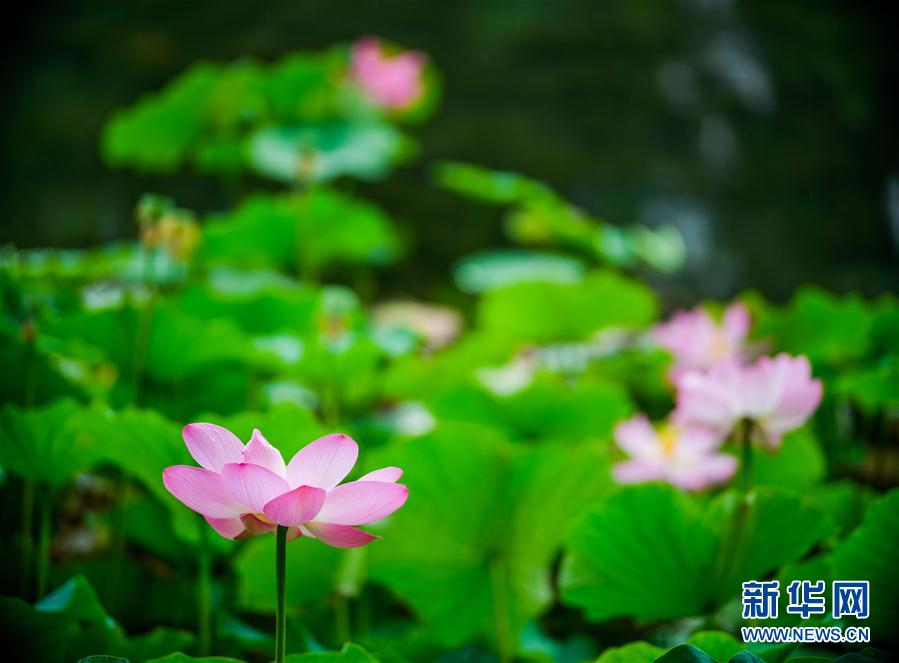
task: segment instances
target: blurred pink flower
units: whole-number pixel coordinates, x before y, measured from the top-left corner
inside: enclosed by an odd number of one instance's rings
[[[351,63],[351,75],[376,105],[390,109],[404,108],[416,100],[422,93],[422,72],[426,63],[426,55],[416,51],[408,51],[394,55],[386,55],[379,40],[371,36],[357,40],[352,46]]]
[[[668,375],[675,383],[686,371],[699,370],[707,370],[720,360],[742,356],[745,349],[745,342],[750,326],[750,315],[748,309],[740,303],[733,303],[725,311],[720,324],[716,322],[704,308],[698,306],[690,311],[677,311],[668,322],[658,325],[653,332],[653,337],[657,343],[673,354],[674,363]]]
[[[288,526],[288,540],[304,535],[338,548],[364,546],[377,537],[354,527],[384,518],[403,506],[408,494],[407,486],[396,483],[403,472],[397,467],[388,467],[367,474],[356,481],[338,485],[354,466],[358,455],[358,444],[346,435],[334,434],[317,439],[303,448],[286,464],[280,453],[256,429],[246,446],[227,429],[209,423],[194,423],[184,427],[183,436],[191,456],[203,467],[173,466],[163,470],[163,485],[182,503],[201,514],[218,533],[226,538],[239,539],[270,532],[279,525]]]
[[[709,429],[668,425],[656,430],[644,415],[639,415],[617,425],[614,434],[617,443],[631,458],[613,466],[613,475],[618,484],[637,483],[660,480],[687,490],[697,490],[729,480],[737,469],[737,460],[732,456],[716,452],[722,441],[722,437]]]
[[[721,361],[705,373],[697,371],[684,374],[678,381],[677,407],[673,418],[679,423],[705,426],[723,435],[728,435],[741,420],[750,420],[754,423],[755,432],[767,447],[777,449],[783,434],[800,426],[811,416],[819,404],[822,396],[822,383],[812,378],[810,362],[805,356],[793,357],[783,353],[774,357],[762,357],[753,364],[745,365],[734,359]]]

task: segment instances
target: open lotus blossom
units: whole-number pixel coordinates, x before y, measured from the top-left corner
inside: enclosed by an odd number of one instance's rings
[[[704,308],[697,307],[690,311],[680,311],[674,314],[668,322],[658,325],[651,334],[657,343],[673,354],[674,363],[669,373],[671,380],[675,382],[687,371],[698,370],[707,370],[720,360],[730,358],[739,358],[744,354],[746,338],[750,327],[750,317],[748,309],[740,303],[733,303],[726,309],[720,323],[716,322]]]
[[[239,539],[274,531],[278,525],[286,526],[288,540],[304,535],[338,548],[350,548],[366,545],[377,537],[355,527],[382,519],[403,506],[408,494],[407,486],[397,483],[403,471],[395,467],[388,467],[368,473],[356,481],[338,485],[356,464],[359,445],[346,435],[334,434],[317,439],[298,451],[287,464],[280,452],[267,441],[258,429],[245,446],[230,430],[208,423],[193,423],[184,428],[183,437],[190,453],[201,467],[178,465],[163,470],[163,484],[182,503],[201,514],[218,533],[226,538]]]
[[[736,472],[737,460],[732,456],[716,452],[722,441],[721,436],[708,429],[692,427],[683,427],[667,424],[657,431],[645,416],[639,415],[617,424],[614,434],[617,443],[631,458],[613,466],[613,476],[618,483],[627,484],[660,480],[687,490],[698,490],[728,481]]]
[[[426,63],[426,56],[420,52],[408,51],[393,55],[386,55],[379,40],[370,36],[359,40],[352,46],[351,65],[352,78],[357,82],[376,105],[390,109],[405,108],[421,96],[422,90],[422,72]]]
[[[761,442],[772,449],[778,448],[783,434],[800,426],[810,417],[819,404],[822,396],[821,381],[812,378],[810,362],[805,356],[793,357],[784,353],[773,357],[762,357],[753,364],[746,365],[734,360],[721,361],[706,372],[690,372],[683,375],[678,382],[677,408],[674,417],[679,423],[705,426],[723,435],[728,435],[741,420],[751,421],[754,432]]]

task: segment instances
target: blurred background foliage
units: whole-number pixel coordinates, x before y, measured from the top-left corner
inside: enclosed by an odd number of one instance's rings
[[[0,333],[0,468],[1,622],[27,660],[70,661],[92,653],[175,663],[209,651],[250,661],[270,660],[274,538],[222,540],[161,486],[161,468],[190,461],[178,432],[186,421],[215,421],[245,439],[258,427],[288,456],[328,430],[346,430],[363,444],[361,472],[387,464],[403,466],[412,496],[406,508],[371,529],[386,536],[370,549],[339,551],[303,539],[288,548],[292,661],[576,661],[727,660],[738,652],[739,581],[751,578],[869,578],[874,588],[870,623],[877,646],[895,647],[899,584],[895,566],[899,425],[899,312],[895,295],[896,186],[890,34],[875,12],[840,4],[681,3],[388,3],[150,4],[127,9],[97,1],[71,12],[36,6],[6,42],[17,52],[7,63]],[[662,485],[620,488],[610,480],[613,426],[640,409],[659,419],[673,406],[668,357],[646,333],[675,306],[737,295],[752,311],[754,347],[809,356],[826,396],[813,421],[788,436],[780,454],[760,456],[751,508],[732,488],[692,496]],[[404,108],[377,108],[348,77],[351,40],[366,32],[385,36],[388,53],[411,47],[428,54],[421,95]],[[837,656],[836,649],[755,647],[739,661]],[[751,525],[737,542],[728,524],[746,507]]]
[[[712,2],[539,2],[491,3],[323,2],[228,3],[211,12],[205,4],[141,2],[126,9],[111,1],[90,0],[71,12],[55,2],[32,4],[5,27],[2,163],[4,236],[20,245],[83,246],[128,235],[132,202],[144,191],[164,190],[188,208],[205,211],[228,210],[259,183],[252,176],[229,179],[226,186],[201,175],[203,158],[226,160],[228,127],[243,107],[219,115],[219,142],[209,143],[195,165],[169,174],[110,173],[101,162],[96,139],[111,112],[158,88],[199,61],[234,62],[231,85],[252,85],[254,76],[279,62],[286,77],[290,66],[280,58],[295,50],[322,49],[361,34],[374,33],[428,53],[452,85],[434,118],[420,129],[421,159],[409,163],[385,183],[355,185],[365,196],[389,209],[402,209],[397,227],[413,248],[403,265],[383,273],[377,284],[383,292],[449,297],[442,276],[458,256],[505,241],[494,210],[467,207],[457,197],[432,192],[427,174],[434,159],[453,159],[521,172],[550,184],[576,205],[619,226],[675,224],[688,242],[688,270],[659,280],[679,302],[695,295],[726,297],[750,285],[781,300],[803,281],[875,294],[896,285],[895,210],[888,212],[889,178],[896,175],[897,139],[889,124],[897,112],[891,26],[881,18],[885,4],[825,1],[808,4]],[[193,73],[190,85],[203,85],[217,65]],[[333,128],[308,140],[339,140]],[[395,135],[371,136],[371,140],[394,143]],[[187,80],[179,103],[189,103]],[[311,103],[309,113],[321,112],[322,103]]]

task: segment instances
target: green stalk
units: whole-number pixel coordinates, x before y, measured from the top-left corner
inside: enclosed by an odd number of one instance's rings
[[[744,419],[738,424],[735,437],[737,442],[741,446],[742,460],[740,474],[740,487],[744,497],[748,494],[753,485],[753,461],[752,434],[753,422],[748,419]]]
[[[352,638],[353,612],[354,599],[358,598],[362,592],[367,568],[367,548],[356,548],[344,551],[335,576],[333,605],[335,617],[335,635],[339,645],[347,642]]]
[[[731,588],[729,584],[745,553],[745,543],[751,503],[750,495],[753,485],[753,460],[752,437],[754,423],[748,419],[743,419],[736,426],[733,433],[733,441],[740,449],[742,459],[734,512],[726,530],[716,562],[716,569],[718,577],[723,579],[725,591]]]
[[[34,491],[34,485],[32,481],[27,479],[23,482],[22,505],[22,533],[23,537],[22,550],[22,571],[21,576],[23,596],[29,596],[31,591],[33,547]]]
[[[22,324],[22,332],[25,338],[25,344],[24,361],[25,365],[24,372],[24,402],[26,409],[30,410],[34,405],[36,394],[36,373],[35,369],[36,355],[36,346],[37,326],[33,319],[29,316]]]
[[[45,595],[49,579],[50,551],[51,519],[51,499],[49,489],[42,497],[40,501],[39,546],[38,566],[37,575],[37,598],[40,599]]]
[[[118,596],[117,592],[124,564],[126,541],[125,531],[127,518],[127,511],[130,503],[131,483],[127,474],[123,471],[118,474],[116,485],[116,492],[118,496],[118,501],[116,505],[112,530],[111,545],[112,557],[109,572],[106,578],[105,597],[105,606],[111,611],[115,610]]]
[[[144,283],[150,292],[148,300],[138,313],[138,328],[136,332],[131,376],[132,382],[131,402],[133,406],[137,406],[139,402],[143,372],[152,329],[151,324],[156,297],[154,256],[148,255],[148,251],[144,250],[144,273],[143,277]]]
[[[364,638],[370,634],[372,621],[372,605],[370,593],[368,591],[364,591],[359,598],[357,605],[357,630]]]
[[[30,593],[32,588],[32,562],[34,547],[34,485],[31,480],[25,479],[23,484],[22,505],[23,532],[22,553],[22,571],[21,576],[23,595],[27,597]],[[26,331],[24,382],[24,398],[25,408],[30,411],[34,405],[36,390],[35,369],[34,369],[36,354],[36,328],[29,317],[23,324],[23,331]]]
[[[501,663],[507,663],[512,660],[514,653],[514,645],[509,618],[508,589],[508,580],[501,555],[496,554],[491,557],[489,566],[493,596],[497,651]]]
[[[286,652],[286,618],[285,589],[286,567],[286,540],[288,528],[280,525],[276,529],[276,584],[277,588],[276,599],[276,630],[275,663],[284,663]]]
[[[339,593],[335,598],[334,602],[335,624],[335,632],[338,646],[341,646],[350,640],[350,635],[351,631],[349,601],[347,597]]]
[[[212,631],[212,587],[211,554],[208,536],[208,525],[203,518],[199,516],[198,521],[200,530],[199,553],[198,596],[198,656],[208,656],[211,649]]]

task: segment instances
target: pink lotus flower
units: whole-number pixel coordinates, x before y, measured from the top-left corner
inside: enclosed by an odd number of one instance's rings
[[[819,404],[822,396],[822,383],[811,376],[811,367],[807,358],[780,354],[775,357],[764,357],[749,365],[744,365],[735,360],[721,361],[706,373],[692,372],[683,375],[678,382],[677,408],[674,417],[679,423],[705,426],[723,435],[728,435],[741,420],[751,420],[755,432],[765,445],[773,449],[778,448],[783,434],[800,426],[810,417]]]
[[[304,535],[338,548],[350,548],[366,545],[377,537],[354,527],[382,519],[403,506],[408,494],[407,486],[396,483],[403,472],[397,467],[387,467],[367,474],[356,481],[338,485],[356,464],[359,445],[346,435],[334,434],[317,439],[303,448],[286,464],[280,453],[256,429],[246,446],[227,429],[208,423],[194,423],[184,427],[183,436],[191,456],[203,467],[173,466],[163,470],[163,485],[182,503],[201,514],[218,533],[226,538],[239,539],[274,531],[279,524],[288,528],[288,540]]]
[[[675,313],[669,321],[656,327],[652,335],[656,342],[674,355],[674,363],[668,375],[674,383],[687,371],[696,370],[709,370],[718,360],[739,357],[744,353],[746,337],[750,326],[750,315],[745,306],[739,303],[733,303],[726,309],[720,324],[715,321],[703,307],[697,307],[688,312],[682,311]]]
[[[696,490],[728,481],[736,471],[737,461],[734,457],[716,452],[722,441],[722,437],[707,429],[666,425],[659,430],[655,429],[645,416],[639,415],[617,425],[614,433],[617,444],[632,458],[616,464],[613,468],[613,476],[618,483],[625,484],[661,480],[687,490]]]
[[[395,55],[389,56],[385,54],[378,39],[369,37],[358,40],[352,47],[351,64],[351,75],[376,105],[390,109],[405,108],[421,96],[422,90],[421,75],[426,62],[424,54],[414,51],[408,51]]]

